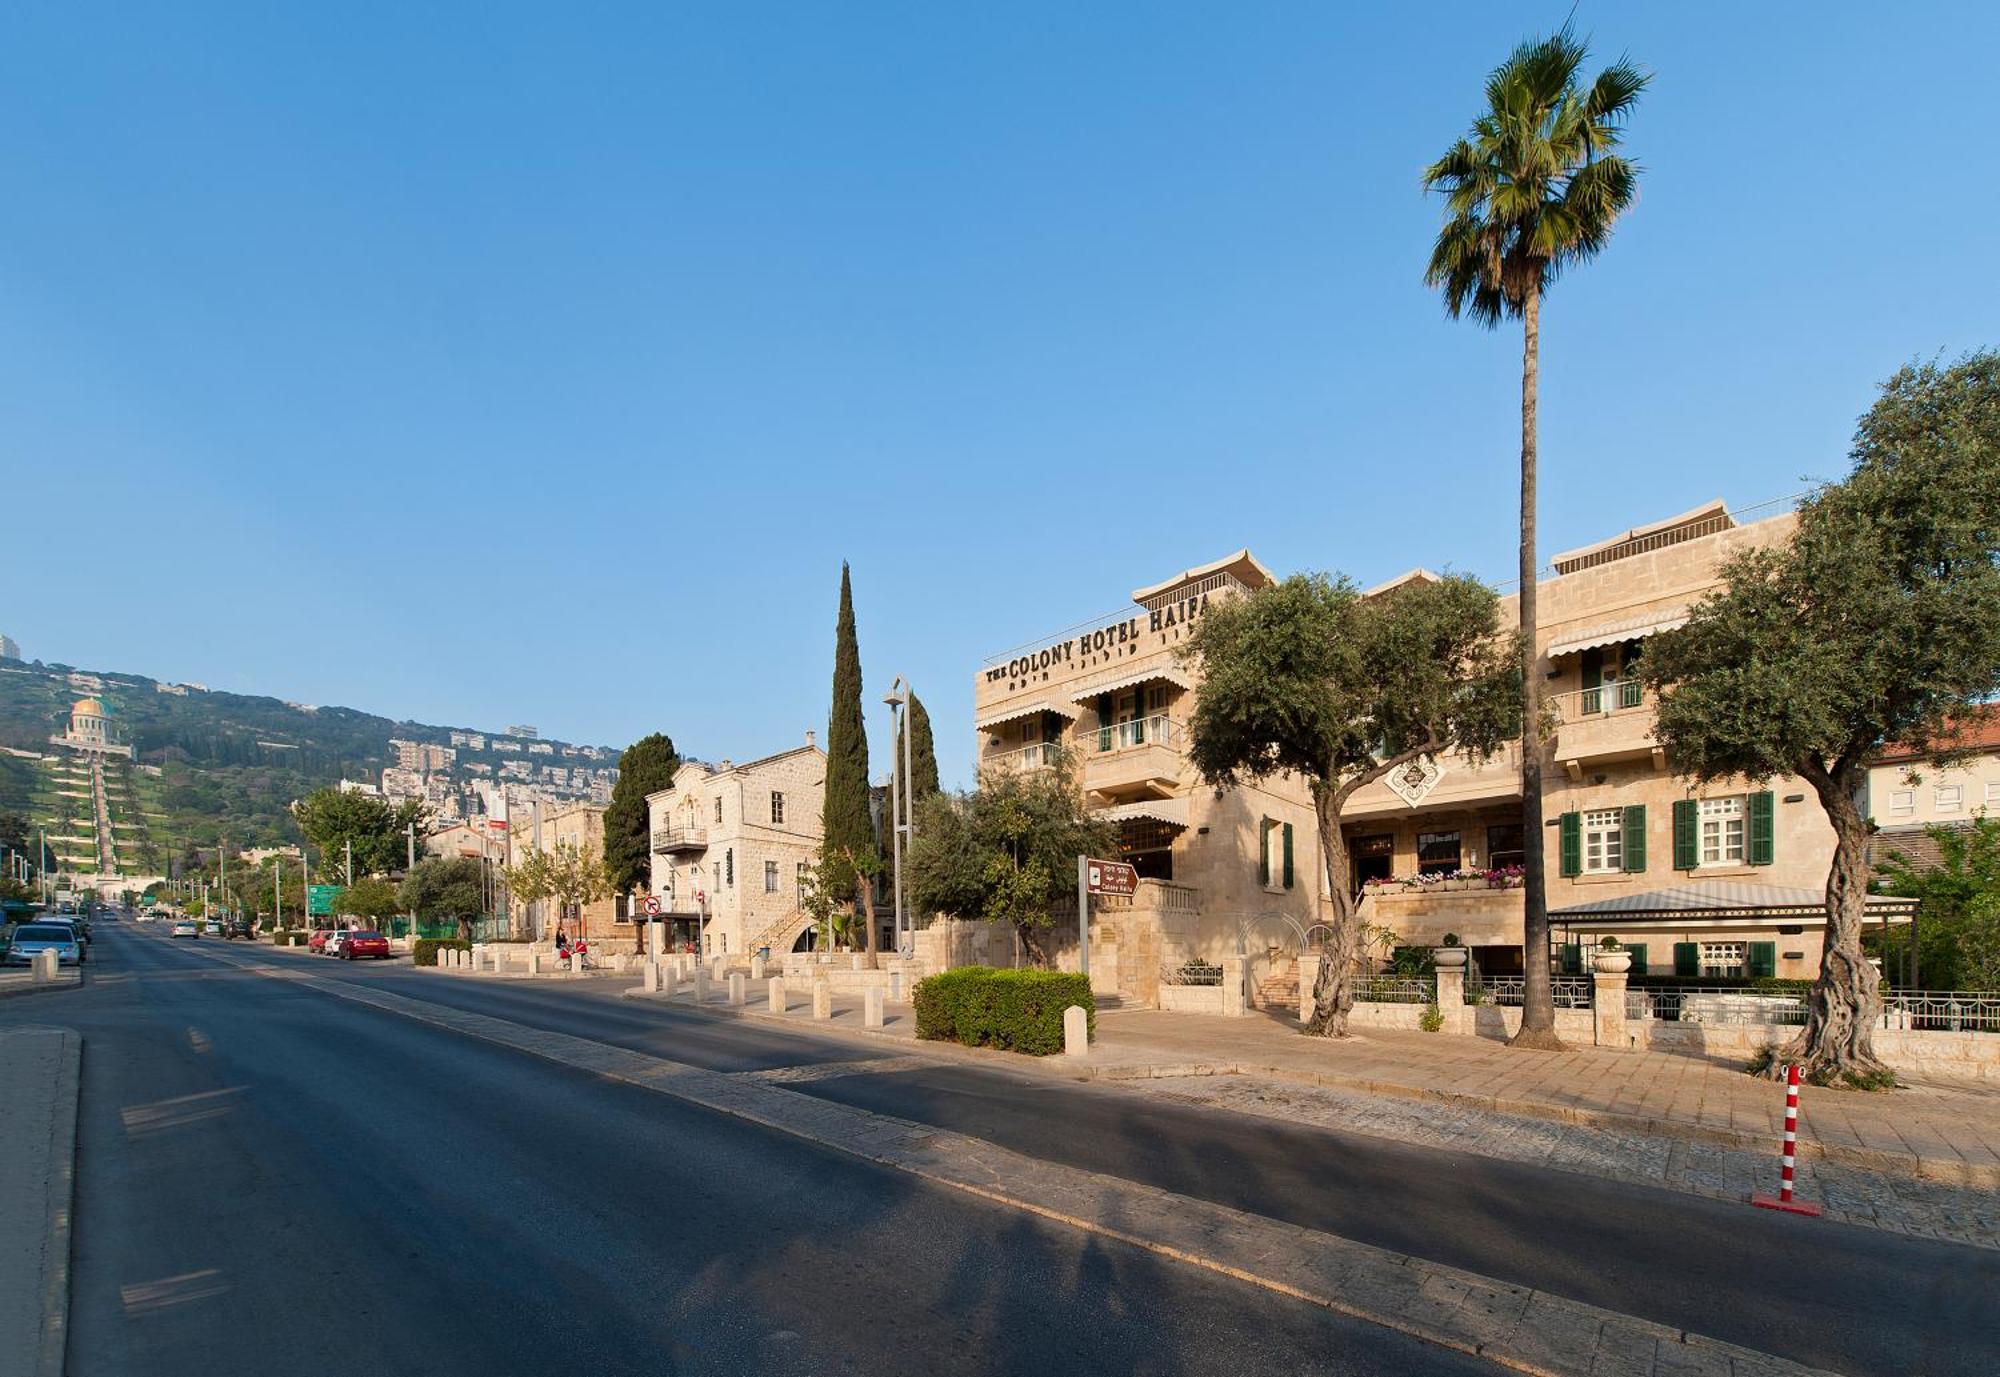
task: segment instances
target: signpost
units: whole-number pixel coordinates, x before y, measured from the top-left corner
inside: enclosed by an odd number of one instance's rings
[[[1128,897],[1135,895],[1138,878],[1135,867],[1125,863],[1078,856],[1078,904],[1080,971],[1088,978],[1089,973],[1089,895],[1096,894]]]
[[[343,887],[338,885],[322,884],[308,885],[308,916],[333,916],[335,899]]]

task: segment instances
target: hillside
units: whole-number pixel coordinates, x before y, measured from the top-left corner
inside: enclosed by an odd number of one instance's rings
[[[171,857],[225,840],[234,848],[283,844],[299,839],[287,805],[307,792],[348,779],[391,788],[427,793],[438,812],[475,811],[482,805],[474,788],[501,786],[520,797],[588,798],[607,793],[615,752],[556,741],[534,740],[392,719],[346,708],[307,706],[273,698],[168,684],[130,673],[77,671],[67,665],[0,661],[0,811],[24,812],[63,852],[66,863],[89,869],[97,852],[91,773],[87,763],[50,740],[66,731],[72,706],[87,694],[106,703],[116,738],[133,746],[136,760],[108,759],[102,776],[120,872],[163,874]],[[401,770],[413,748],[437,748],[414,770]]]

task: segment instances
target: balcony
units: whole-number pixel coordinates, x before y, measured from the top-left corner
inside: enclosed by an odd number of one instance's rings
[[[1552,695],[1549,702],[1558,721],[1554,757],[1574,779],[1579,776],[1584,762],[1654,757],[1656,764],[1664,764],[1653,731],[1654,720],[1650,698],[1637,680],[1622,680],[1612,684]]]
[[[1475,763],[1462,756],[1448,756],[1439,761],[1440,777],[1413,805],[1382,779],[1358,789],[1343,810],[1343,818],[1349,821],[1437,811],[1459,811],[1485,804],[1519,799],[1522,795],[1520,743],[1514,741],[1483,762]]]
[[[980,768],[1012,772],[1049,768],[1055,764],[1063,748],[1060,742],[1036,743],[987,756],[980,761]]]
[[[668,854],[705,851],[706,845],[706,828],[695,826],[676,826],[655,829],[652,834],[652,849],[655,853]]]
[[[1164,714],[1079,732],[1082,784],[1086,790],[1110,798],[1142,791],[1163,795],[1172,793],[1180,781],[1185,727]]]
[[[1364,921],[1394,932],[1400,942],[1437,946],[1447,934],[1458,936],[1466,946],[1519,946],[1524,932],[1524,891],[1519,888],[1493,888],[1479,883],[1462,887],[1437,885],[1406,889],[1393,887],[1364,889],[1358,916]]]

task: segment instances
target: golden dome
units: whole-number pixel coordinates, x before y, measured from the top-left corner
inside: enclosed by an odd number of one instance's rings
[[[94,697],[87,697],[76,702],[72,709],[72,716],[90,716],[107,717],[108,713],[106,708],[102,701]]]

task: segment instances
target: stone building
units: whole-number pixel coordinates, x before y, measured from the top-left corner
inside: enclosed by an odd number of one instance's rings
[[[128,759],[134,758],[134,747],[120,740],[109,707],[97,696],[87,696],[73,703],[66,732],[50,738],[52,743],[87,755],[112,756]]]
[[[1944,769],[1935,768],[1919,753],[1899,744],[1887,747],[1870,766],[1863,802],[1864,812],[1876,829],[1870,839],[1871,865],[1896,852],[1918,869],[1938,864],[1939,852],[1931,828],[1968,829],[1976,816],[2000,817],[2000,712],[1984,712],[1973,718],[1954,738],[1954,746],[1969,753],[1966,758]]]
[[[821,840],[826,758],[809,731],[802,746],[742,764],[687,761],[677,770],[672,787],[647,796],[651,840],[651,896],[660,900],[669,943],[676,949],[698,949],[705,955],[744,955],[768,948],[773,955],[791,950],[811,936],[801,903],[803,877],[816,859]]]
[[[563,912],[553,900],[531,904],[509,899],[511,924],[515,933],[524,933],[540,942],[552,942],[559,927],[572,939],[580,935],[600,954],[636,951],[639,937],[616,897],[608,897],[589,904],[569,907]],[[553,851],[558,845],[577,848],[587,859],[603,860],[604,811],[588,804],[574,804],[550,810],[539,809],[526,820],[519,820],[506,831],[507,866],[519,866],[534,850]]]

